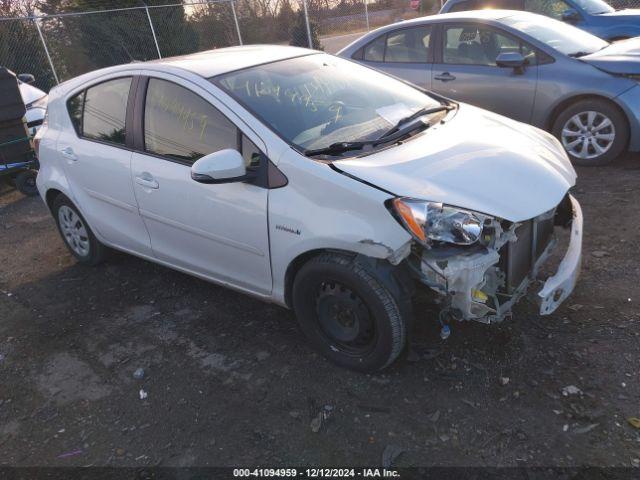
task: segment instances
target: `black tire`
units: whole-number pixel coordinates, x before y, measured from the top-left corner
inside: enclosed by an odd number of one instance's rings
[[[99,264],[105,259],[108,249],[96,238],[87,222],[71,200],[63,194],[59,194],[54,200],[52,204],[52,213],[58,227],[59,232],[65,244],[70,252],[80,263],[91,266]],[[74,248],[74,240],[65,234],[65,228],[61,223],[61,217],[60,213],[63,208],[72,210],[76,217],[71,217],[72,223],[75,219],[74,226],[81,224],[84,228],[86,243],[83,239],[82,244],[87,246],[86,253],[83,253],[84,249]]]
[[[578,101],[570,105],[558,115],[553,125],[552,130],[553,135],[563,143],[572,162],[577,165],[586,166],[600,166],[610,163],[623,153],[627,147],[629,136],[629,125],[626,116],[613,104],[607,100],[597,99],[588,99]],[[605,152],[591,158],[582,158],[574,154],[567,148],[567,144],[562,135],[563,130],[567,124],[574,116],[583,114],[582,118],[586,118],[586,112],[597,112],[610,120],[613,128],[601,130],[606,134],[614,133],[614,140]],[[596,153],[594,146],[588,146],[588,153]],[[598,140],[594,138],[591,142],[597,142]],[[579,139],[581,137],[576,136],[571,138]],[[584,135],[589,135],[586,131]]]
[[[293,305],[300,327],[317,351],[339,366],[363,372],[372,372],[388,367],[399,355],[405,346],[410,314],[410,303],[397,298],[385,284],[376,268],[348,255],[333,253],[325,253],[311,259],[298,271],[293,284]],[[399,287],[393,290],[402,291]]]
[[[20,173],[15,177],[15,184],[17,189],[23,194],[27,196],[33,197],[38,195],[38,190],[36,184],[37,171],[32,170],[28,170]]]

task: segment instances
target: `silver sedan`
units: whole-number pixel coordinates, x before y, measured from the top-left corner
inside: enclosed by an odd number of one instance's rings
[[[573,162],[580,165],[602,165],[612,161],[625,150],[640,151],[640,37],[612,44],[574,27],[539,15],[510,10],[481,10],[430,16],[397,23],[370,32],[340,51],[338,55],[386,72],[444,96],[476,105],[551,132],[561,141]]]

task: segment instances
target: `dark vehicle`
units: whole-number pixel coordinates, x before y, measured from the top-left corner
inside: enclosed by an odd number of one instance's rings
[[[602,0],[462,0],[448,0],[441,9],[439,13],[445,13],[492,8],[498,9],[521,10],[547,16],[570,24],[608,41],[615,41],[640,36],[640,9],[632,9],[616,10]]]
[[[13,181],[20,192],[29,196],[37,196],[36,179],[38,163],[25,120],[26,109],[19,89],[18,82],[14,74],[5,68],[0,67],[0,177]]]

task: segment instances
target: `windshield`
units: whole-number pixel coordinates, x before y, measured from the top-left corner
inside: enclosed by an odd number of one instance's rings
[[[377,139],[404,118],[423,108],[437,106],[441,103],[417,89],[383,74],[349,61],[322,54],[315,54],[257,66],[219,76],[214,81],[239,101],[289,143],[305,151],[325,148],[338,142],[363,141]]]
[[[502,19],[503,23],[517,30],[529,35],[543,43],[566,55],[574,56],[590,54],[605,48],[609,43],[585,31],[562,22],[546,18],[542,21],[536,17],[525,15],[516,15]]]
[[[610,5],[601,0],[574,0],[575,4],[586,12],[593,15],[598,14],[606,13],[610,13],[616,11]]]

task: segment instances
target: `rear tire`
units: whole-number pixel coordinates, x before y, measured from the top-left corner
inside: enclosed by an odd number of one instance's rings
[[[38,190],[36,184],[37,171],[32,170],[28,170],[18,174],[15,178],[15,184],[17,189],[23,194],[27,196],[33,197],[38,195]]]
[[[405,346],[411,308],[402,307],[408,303],[397,298],[385,284],[380,272],[376,268],[361,261],[357,257],[336,253],[325,253],[311,259],[297,273],[293,286],[293,306],[301,328],[315,349],[337,365],[362,372],[372,372],[385,368],[397,358]]]
[[[587,99],[573,103],[559,114],[554,123],[552,130],[553,135],[559,139],[573,163],[583,166],[600,166],[610,163],[623,153],[628,143],[629,135],[629,125],[626,117],[617,107],[608,101],[599,99]]]
[[[93,233],[88,224],[77,208],[68,197],[60,193],[54,200],[52,204],[52,212],[60,233],[65,244],[71,253],[80,263],[93,266],[102,262],[107,254],[107,247],[100,243]]]

